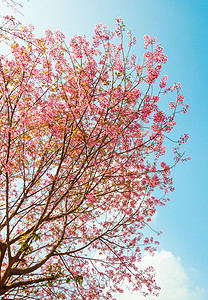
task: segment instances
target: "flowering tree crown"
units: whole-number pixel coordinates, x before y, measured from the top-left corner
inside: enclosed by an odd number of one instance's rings
[[[140,61],[131,52],[136,41],[131,32],[127,31],[128,45],[124,43],[125,27],[121,19],[117,17],[115,32],[110,32],[107,27],[100,24],[96,25],[91,44],[84,36],[74,36],[68,45],[62,32],[46,31],[45,37],[36,38],[31,27],[18,27],[13,18],[6,17],[0,29],[0,41],[10,47],[9,55],[0,55],[0,224],[1,228],[0,245],[0,295],[5,299],[92,299],[111,299],[114,291],[122,292],[121,284],[126,278],[133,290],[141,290],[144,294],[157,293],[159,289],[155,282],[152,267],[140,271],[137,262],[141,261],[143,250],[153,252],[157,243],[153,238],[144,236],[141,231],[151,220],[158,205],[165,205],[165,194],[172,189],[171,167],[162,158],[166,152],[165,143],[176,123],[175,117],[178,112],[186,113],[189,107],[184,104],[184,97],[180,92],[181,87],[179,83],[167,88],[167,76],[159,78],[163,66],[167,60],[162,47],[154,37],[144,36],[144,54]],[[183,159],[179,149],[180,145],[188,140],[188,135],[180,136],[174,149],[174,165]],[[170,102],[163,111],[160,104],[164,94],[176,92],[176,99]],[[157,187],[163,191],[164,196],[159,199],[152,194]]]

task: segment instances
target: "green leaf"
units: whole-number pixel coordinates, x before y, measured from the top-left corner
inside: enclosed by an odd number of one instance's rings
[[[75,278],[76,283],[79,283],[77,284],[82,285],[83,281],[83,276],[81,275],[77,275]]]

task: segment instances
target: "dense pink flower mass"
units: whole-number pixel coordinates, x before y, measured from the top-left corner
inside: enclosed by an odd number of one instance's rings
[[[175,117],[179,112],[187,112],[188,107],[184,102],[180,84],[176,83],[171,87],[167,87],[167,75],[159,78],[167,58],[156,38],[144,37],[145,51],[140,61],[131,51],[136,42],[130,30],[125,34],[125,27],[121,19],[117,17],[115,32],[110,32],[106,25],[98,24],[95,29],[91,44],[84,36],[74,36],[68,44],[61,32],[46,31],[45,37],[35,38],[32,27],[17,27],[14,19],[6,18],[5,23],[0,29],[0,41],[10,47],[8,55],[0,55],[0,220],[1,231],[0,240],[0,295],[7,299],[113,299],[113,292],[117,291],[122,292],[122,282],[126,279],[130,288],[148,294],[157,294],[159,289],[154,278],[154,270],[150,267],[145,270],[140,270],[139,265],[144,251],[154,252],[157,241],[142,234],[143,228],[148,225],[156,211],[157,205],[165,205],[167,192],[173,190],[171,174],[171,167],[181,160],[185,160],[180,152],[180,145],[187,141],[189,135],[180,136],[175,143],[173,164],[169,166],[163,157],[169,149],[171,133],[176,124]],[[170,103],[163,104],[161,110],[160,97],[165,101],[171,92]],[[162,193],[158,198],[154,195],[155,190]]]

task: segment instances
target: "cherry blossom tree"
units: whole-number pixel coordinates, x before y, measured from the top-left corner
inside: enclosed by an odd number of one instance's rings
[[[158,242],[143,234],[158,206],[165,205],[167,192],[173,190],[171,174],[171,168],[180,161],[185,160],[180,152],[180,145],[188,140],[187,133],[173,141],[170,133],[176,124],[175,118],[178,113],[188,112],[188,105],[184,105],[184,97],[180,92],[181,87],[179,83],[167,88],[167,76],[160,77],[161,70],[167,59],[160,44],[148,35],[144,37],[144,54],[139,58],[131,52],[136,41],[131,32],[125,32],[125,26],[120,18],[116,18],[116,28],[113,33],[101,24],[96,25],[91,43],[83,36],[74,36],[68,44],[61,32],[46,31],[46,36],[39,38],[35,37],[32,26],[19,28],[13,18],[6,17],[4,25],[0,30],[0,41],[7,44],[8,55],[0,55],[0,222],[1,229],[0,242],[0,295],[6,299],[113,299],[113,291],[122,292],[122,281],[127,281],[130,289],[139,291],[145,294],[157,294],[159,289],[154,278],[154,271],[151,267],[140,271],[139,264],[145,251],[153,253]],[[169,165],[163,158],[170,143],[174,142],[173,163]],[[154,191],[162,193],[160,198],[155,196]],[[170,93],[171,103],[167,100]]]

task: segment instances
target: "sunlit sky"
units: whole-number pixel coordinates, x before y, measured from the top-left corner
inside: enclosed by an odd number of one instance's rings
[[[159,252],[154,259],[146,257],[142,263],[155,265],[160,283],[163,291],[158,299],[177,300],[208,300],[208,289],[207,285],[208,279],[208,261],[207,257],[208,249],[208,225],[207,216],[208,210],[207,183],[208,157],[207,153],[208,143],[208,128],[207,124],[208,108],[207,86],[208,78],[208,61],[207,57],[208,39],[207,35],[208,27],[208,0],[113,0],[81,0],[77,1],[67,0],[30,0],[30,2],[23,1],[23,16],[17,16],[25,25],[31,23],[35,26],[35,30],[38,35],[43,35],[46,29],[61,30],[69,40],[74,34],[84,34],[90,39],[96,23],[103,23],[108,25],[110,29],[114,29],[114,21],[117,16],[121,16],[127,28],[131,29],[137,38],[138,44],[135,48],[135,52],[140,51],[144,34],[157,37],[168,56],[168,61],[163,72],[168,75],[169,86],[177,80],[182,84],[182,92],[185,96],[187,102],[190,106],[190,112],[178,120],[178,127],[181,132],[189,133],[190,138],[185,147],[186,155],[193,157],[190,162],[180,165],[173,171],[175,190],[170,196],[172,201],[159,210],[153,223],[154,229],[163,231],[160,241]],[[117,298],[123,300],[128,298],[142,300],[142,296],[135,294],[131,295],[127,292]],[[0,2],[0,13],[4,14],[8,9]]]

